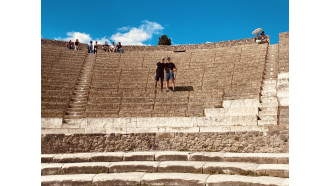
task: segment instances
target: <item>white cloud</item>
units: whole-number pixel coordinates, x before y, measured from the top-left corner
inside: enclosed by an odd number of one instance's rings
[[[75,41],[77,39],[78,39],[80,43],[88,43],[93,39],[90,36],[90,34],[88,34],[77,32],[68,32],[65,34],[69,37],[64,38],[58,37],[53,39],[58,40],[62,40],[66,41],[70,40]]]
[[[161,25],[155,22],[151,22],[146,20],[141,23],[143,23],[138,28],[134,27],[130,28],[128,27],[123,27],[119,29],[118,30],[118,31],[127,29],[129,28],[129,31],[125,33],[121,33],[119,32],[111,36],[110,39],[116,42],[120,42],[124,45],[146,45],[142,42],[148,41],[147,40],[151,39],[154,34],[160,34],[160,31],[164,29]]]
[[[106,41],[109,45],[111,43],[110,40],[116,42],[120,42],[124,45],[149,45],[143,42],[145,42],[151,39],[154,34],[160,34],[161,32],[164,28],[159,24],[155,22],[151,22],[147,20],[143,21],[142,22],[142,23],[138,28],[134,27],[122,27],[117,29],[118,32],[114,34],[109,38],[106,37],[93,39],[89,34],[78,32],[68,32],[66,33],[67,37],[63,38],[59,37],[53,38],[56,40],[62,40],[66,41],[70,40],[74,41],[77,39],[82,43],[89,43],[92,39],[94,45],[95,41],[98,41],[98,44],[104,44]]]
[[[120,28],[116,29],[119,31],[127,31],[131,28],[129,27],[122,27]]]

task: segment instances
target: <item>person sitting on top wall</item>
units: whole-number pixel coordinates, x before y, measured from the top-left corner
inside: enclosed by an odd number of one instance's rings
[[[261,36],[260,38],[259,33],[257,33],[257,38],[256,36],[255,41],[258,45],[261,41]]]
[[[110,51],[112,52],[116,52],[116,45],[115,47],[114,43],[113,41],[110,47]]]
[[[71,40],[70,39],[67,45],[68,50],[69,49],[73,49],[73,45],[72,47],[73,44]]]
[[[104,51],[106,52],[106,51],[110,52],[109,50],[109,46],[106,41],[105,44],[103,46]]]
[[[116,46],[116,52],[120,52],[121,54],[123,51],[123,49],[121,43],[122,42],[118,42]]]
[[[268,43],[269,45],[269,40],[268,42],[267,37],[264,33],[264,32],[263,30],[260,36],[261,40],[260,44],[261,43]]]

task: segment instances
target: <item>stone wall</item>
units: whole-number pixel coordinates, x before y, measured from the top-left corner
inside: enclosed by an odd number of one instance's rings
[[[41,148],[42,154],[59,153],[97,152],[131,151],[163,151],[167,150],[180,151],[211,151],[234,152],[265,153],[285,153],[289,152],[289,130],[287,125],[275,125],[273,126],[269,126],[269,131],[265,132],[252,131],[248,132],[222,132],[178,133],[160,133],[116,134],[74,134],[70,135],[60,134],[47,134],[41,136]]]
[[[278,74],[277,87],[277,92],[276,94],[278,98],[279,104],[281,106],[289,106],[289,72],[283,72]]]
[[[245,39],[233,40],[210,43],[197,44],[179,45],[174,45],[168,46],[164,45],[150,46],[139,46],[127,45],[123,45],[124,49],[124,51],[154,51],[158,50],[173,51],[194,50],[192,49],[211,49],[215,48],[232,46],[239,45],[253,44],[255,42],[254,38],[249,38]],[[62,41],[46,39],[41,39],[41,43],[44,45],[50,45],[55,46],[66,47],[67,41]],[[81,48],[83,49],[87,49],[88,44],[81,43]],[[99,49],[101,49],[103,44],[99,44]]]
[[[279,33],[279,40],[278,44],[279,48],[278,55],[279,67],[278,72],[281,73],[289,72],[289,32],[282,32],[284,33]]]

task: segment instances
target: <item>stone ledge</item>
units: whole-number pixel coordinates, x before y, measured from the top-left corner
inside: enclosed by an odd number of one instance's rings
[[[255,175],[265,175],[284,178],[289,177],[289,164],[261,164],[241,162],[216,162],[194,161],[124,161],[120,162],[95,162],[73,163],[41,163],[41,175],[60,174],[88,174],[111,173],[136,172],[168,172],[187,173],[210,174],[217,174],[221,173],[230,174],[240,175],[245,173],[249,173]]]
[[[210,186],[229,185],[249,184],[258,185],[268,185],[285,186],[289,186],[289,178],[281,178],[265,176],[259,177],[244,176],[234,175],[225,175],[221,174],[217,175],[200,174],[186,173],[152,173],[132,172],[127,173],[120,173],[98,174],[89,174],[67,175],[53,175],[41,176],[41,186],[62,185],[82,185],[86,184],[93,185],[91,184],[102,185],[137,185],[141,184],[162,185],[198,185],[205,186],[205,184]]]
[[[156,151],[152,152],[148,151],[144,151],[140,152],[103,152],[91,153],[49,154],[41,154],[41,163],[66,163],[89,162],[108,162],[131,161],[194,161],[207,161],[230,162],[246,162],[264,164],[289,164],[289,153],[237,153],[215,152],[188,152],[166,151]]]

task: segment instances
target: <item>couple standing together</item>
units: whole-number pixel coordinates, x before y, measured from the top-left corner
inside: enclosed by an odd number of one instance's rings
[[[175,81],[174,72],[178,71],[177,70],[176,65],[169,60],[171,60],[169,56],[167,59],[167,63],[164,62],[164,57],[162,57],[161,62],[158,62],[155,71],[155,84],[154,89],[155,87],[154,93],[158,92],[157,91],[157,83],[161,78],[161,91],[163,91],[164,72],[164,68],[166,72],[165,81],[166,79],[166,92],[169,92],[169,80],[170,78],[172,82],[173,92],[175,91],[175,84],[174,79]]]

